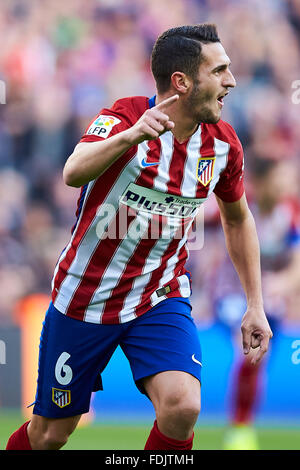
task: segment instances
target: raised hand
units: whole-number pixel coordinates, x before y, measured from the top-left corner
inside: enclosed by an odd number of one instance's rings
[[[179,95],[176,94],[164,100],[155,106],[150,109],[146,110],[134,126],[133,126],[127,131],[130,135],[131,140],[134,145],[138,144],[145,140],[152,140],[156,139],[165,132],[170,130],[174,128],[174,122],[170,120],[166,110],[179,99]]]

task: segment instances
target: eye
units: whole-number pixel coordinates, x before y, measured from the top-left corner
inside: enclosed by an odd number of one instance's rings
[[[219,75],[222,71],[224,69],[216,69],[214,72],[215,75]]]

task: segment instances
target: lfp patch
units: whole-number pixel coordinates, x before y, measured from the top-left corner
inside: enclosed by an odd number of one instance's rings
[[[206,158],[200,158],[198,159],[197,172],[197,178],[200,182],[202,185],[206,186],[209,184],[213,177],[213,173],[215,161],[216,157],[208,157]]]
[[[62,408],[70,404],[71,402],[71,391],[69,390],[63,390],[52,387],[52,400],[55,404],[61,408]]]
[[[111,131],[113,127],[121,122],[117,117],[111,116],[99,115],[96,119],[89,127],[86,133],[88,135],[95,135],[103,138],[107,138]]]

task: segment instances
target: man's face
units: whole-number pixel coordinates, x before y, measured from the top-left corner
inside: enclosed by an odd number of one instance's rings
[[[220,120],[223,103],[223,97],[228,93],[228,89],[235,86],[236,82],[229,68],[230,61],[221,43],[209,43],[202,46],[202,52],[204,59],[200,65],[197,78],[194,80],[192,89],[187,99],[187,105],[189,110],[196,122],[216,123]]]

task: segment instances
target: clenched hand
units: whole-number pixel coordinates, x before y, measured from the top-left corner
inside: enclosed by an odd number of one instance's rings
[[[254,365],[259,362],[267,351],[269,346],[269,341],[273,335],[263,309],[248,308],[248,309],[243,317],[241,326],[244,355],[250,353],[250,349],[258,349],[257,353],[253,358],[251,362]]]
[[[126,131],[131,140],[132,145],[136,145],[146,140],[153,140],[158,138],[161,134],[174,128],[174,122],[170,120],[168,115],[166,112],[169,107],[179,99],[179,95],[176,94],[164,100],[157,105],[145,111],[144,113],[140,118],[131,128]]]

